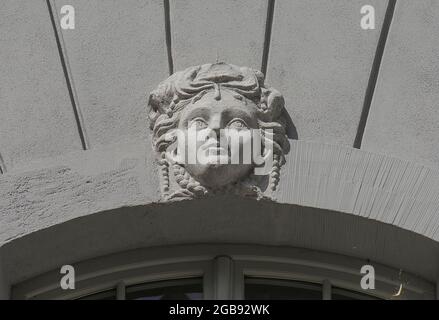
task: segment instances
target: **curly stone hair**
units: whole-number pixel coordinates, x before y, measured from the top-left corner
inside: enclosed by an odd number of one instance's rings
[[[154,149],[160,154],[159,164],[161,168],[162,192],[165,198],[170,197],[200,197],[210,193],[223,192],[237,187],[237,184],[217,190],[211,190],[203,186],[190,175],[181,164],[173,164],[175,179],[181,189],[172,195],[169,195],[170,184],[169,177],[170,162],[166,157],[166,149],[177,140],[176,130],[180,119],[180,112],[189,104],[198,100],[209,91],[219,92],[221,88],[232,91],[238,99],[248,99],[254,102],[257,107],[258,124],[261,131],[263,146],[267,140],[271,140],[273,147],[273,166],[269,176],[268,188],[272,191],[276,189],[279,179],[280,168],[285,162],[285,155],[289,150],[289,143],[286,136],[285,121],[282,115],[284,108],[284,100],[281,94],[275,89],[265,86],[264,81],[264,75],[259,71],[246,67],[240,67],[224,63],[216,63],[191,67],[175,73],[160,84],[150,95],[148,104],[150,125],[153,135],[152,140]],[[251,184],[248,180],[238,183],[240,188],[244,186],[248,189]],[[268,129],[273,131],[272,135],[266,134]],[[261,190],[253,190],[257,193]]]

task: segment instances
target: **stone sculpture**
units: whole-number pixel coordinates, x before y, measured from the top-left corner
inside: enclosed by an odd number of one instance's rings
[[[282,95],[276,90],[264,85],[264,75],[259,71],[246,67],[240,67],[222,62],[191,67],[175,73],[160,84],[150,95],[148,105],[153,147],[157,154],[160,169],[162,198],[167,199],[194,198],[205,197],[217,194],[236,194],[261,198],[271,198],[278,185],[281,166],[285,163],[285,155],[289,150],[289,143],[286,135],[284,101]],[[258,146],[254,135],[245,134],[251,132],[260,134],[260,145],[262,164],[255,161],[244,161],[246,147],[253,147],[253,152]],[[232,156],[230,146],[221,144],[225,141],[230,143],[230,135],[224,138],[228,133],[237,133],[239,153]],[[200,151],[207,142],[205,161],[188,161],[192,155]],[[269,170],[263,174],[254,174],[257,170],[269,162],[270,166]],[[207,133],[201,138],[191,138],[190,132]],[[230,161],[234,157],[240,161]]]

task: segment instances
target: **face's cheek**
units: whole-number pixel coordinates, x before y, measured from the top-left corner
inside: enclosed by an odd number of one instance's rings
[[[251,161],[252,145],[252,130],[248,129],[243,129],[239,130],[233,129],[227,129],[228,149],[230,153],[231,164],[248,164],[252,163]]]
[[[241,132],[241,136],[240,143],[241,147],[250,146],[251,146],[252,140],[252,131],[250,130],[244,130]]]
[[[249,129],[248,132],[245,136],[241,142],[241,151],[242,149],[241,155],[242,163],[245,164],[251,164],[252,162],[252,139],[251,132]]]

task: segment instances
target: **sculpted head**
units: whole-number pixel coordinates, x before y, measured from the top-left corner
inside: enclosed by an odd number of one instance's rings
[[[282,117],[284,110],[284,99],[278,91],[265,87],[263,74],[253,69],[221,63],[216,63],[192,67],[174,74],[162,83],[152,92],[148,103],[150,123],[153,134],[153,146],[158,154],[162,179],[162,192],[165,197],[196,197],[221,192],[253,193],[259,197],[266,189],[275,190],[279,177],[279,170],[289,146],[285,133],[285,126]],[[265,187],[261,177],[255,178],[254,169],[265,165],[247,157],[252,151],[259,142],[262,155],[262,162],[269,158],[271,165],[267,173]],[[237,137],[235,141],[239,146],[236,153],[230,147],[231,135]],[[255,139],[257,133],[261,140]]]

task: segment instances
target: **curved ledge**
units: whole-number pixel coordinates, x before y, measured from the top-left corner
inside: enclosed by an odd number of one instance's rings
[[[439,268],[438,243],[439,174],[434,170],[405,161],[346,147],[296,141],[292,141],[288,162],[283,168],[277,198],[278,203],[230,197],[222,197],[191,201],[160,203],[155,167],[147,144],[138,142],[78,153],[42,164],[38,169],[10,172],[0,178],[0,237],[2,262],[6,278],[13,283],[55,268],[60,265],[129,249],[174,244],[213,243],[241,243],[309,248],[367,259],[415,273],[430,281],[436,281]]]
[[[72,264],[96,257],[138,248],[163,247],[171,245],[218,244],[241,244],[304,248],[348,256],[363,260],[364,264],[377,263],[398,269],[405,273],[417,275],[431,282],[436,279],[439,268],[438,243],[409,231],[368,219],[333,211],[245,199],[236,197],[187,201],[117,209],[94,214],[71,220],[17,239],[3,246],[0,251],[2,255],[5,277],[14,284],[48,271],[58,269],[65,264]]]

